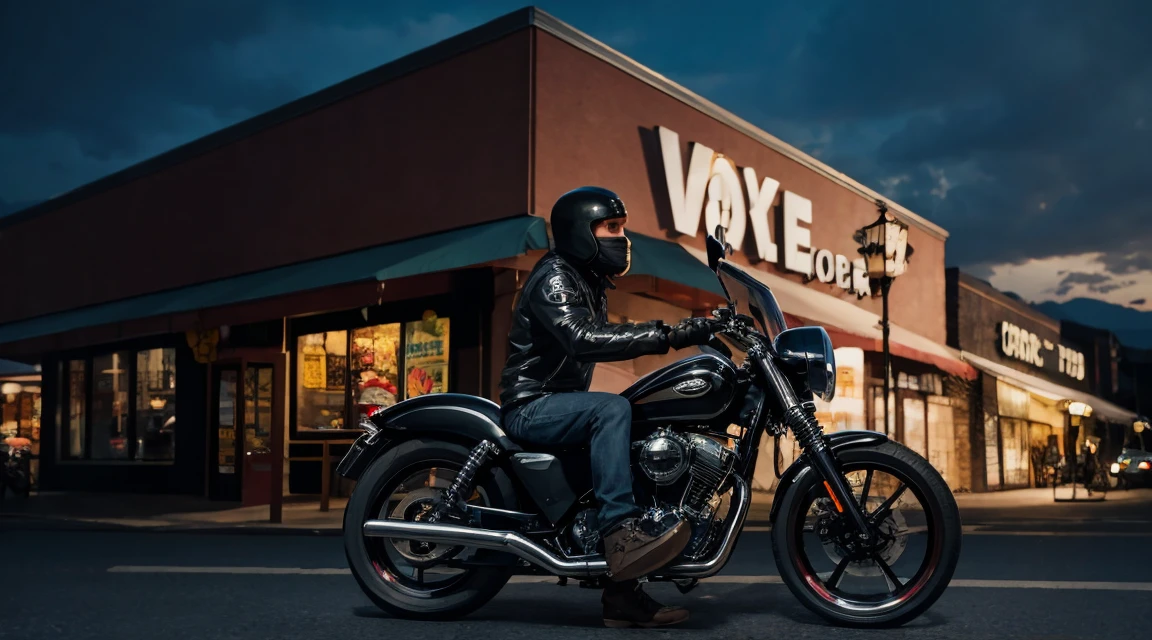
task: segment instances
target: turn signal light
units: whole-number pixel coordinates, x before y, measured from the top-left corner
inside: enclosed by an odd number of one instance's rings
[[[1146,461],[1139,462],[1138,467],[1141,470],[1152,470],[1152,462]]]

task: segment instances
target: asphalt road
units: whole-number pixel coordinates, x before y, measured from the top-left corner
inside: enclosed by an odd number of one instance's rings
[[[628,633],[656,635],[672,632],[679,637],[768,638],[1076,638],[1129,637],[1134,631],[1152,629],[1152,575],[1147,571],[1152,535],[1136,532],[1112,536],[1103,522],[1096,532],[1050,535],[993,533],[966,535],[961,563],[952,586],[930,612],[901,629],[871,632],[832,628],[803,608],[777,579],[766,532],[746,533],[722,578],[683,596],[665,583],[648,587],[660,599],[690,607],[693,617],[686,625],[663,631],[618,632],[602,628],[597,592],[568,585],[511,583],[494,601],[462,622],[418,623],[391,619],[372,606],[347,573],[340,538],[279,535],[226,535],[34,529],[0,520],[0,538],[4,552],[0,606],[0,638],[43,639],[291,639],[388,637],[399,638],[586,638]],[[1132,582],[1132,589],[1118,588],[1096,582]]]

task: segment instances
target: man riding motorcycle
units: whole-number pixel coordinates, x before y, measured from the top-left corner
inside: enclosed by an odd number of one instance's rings
[[[598,524],[612,581],[606,588],[602,597],[605,624],[612,626],[655,626],[680,623],[689,617],[683,608],[662,606],[644,593],[637,579],[666,565],[681,553],[691,537],[690,527],[682,521],[668,527],[643,518],[633,496],[629,454],[631,439],[631,408],[628,401],[615,394],[588,391],[595,362],[621,361],[707,343],[712,334],[708,319],[687,319],[670,328],[660,321],[618,324],[608,323],[606,289],[614,287],[611,278],[626,274],[630,267],[630,241],[624,233],[628,213],[616,193],[597,187],[582,187],[562,195],[552,208],[551,223],[554,249],[541,258],[526,280],[515,307],[509,339],[509,353],[500,384],[504,429],[516,440],[547,445],[589,445],[595,497],[600,505]]]

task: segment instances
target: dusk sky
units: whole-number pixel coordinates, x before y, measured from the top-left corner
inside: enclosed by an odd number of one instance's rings
[[[956,1],[610,2],[540,2],[537,6],[949,229],[948,262],[1032,301],[1090,297],[1152,310],[1152,49],[1152,2],[1095,0]],[[200,0],[0,1],[0,214],[37,202],[522,7],[524,1],[342,2]]]

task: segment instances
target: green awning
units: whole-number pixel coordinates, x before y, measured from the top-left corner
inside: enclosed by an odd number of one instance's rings
[[[360,281],[385,280],[460,268],[524,254],[528,250],[549,248],[545,220],[534,216],[522,216],[383,245],[354,252],[182,288],[6,324],[0,326],[0,344],[87,327],[234,304]]]
[[[632,243],[632,267],[627,275],[649,275],[708,292],[723,297],[724,293],[720,286],[715,273],[676,243],[635,233],[627,233]]]

